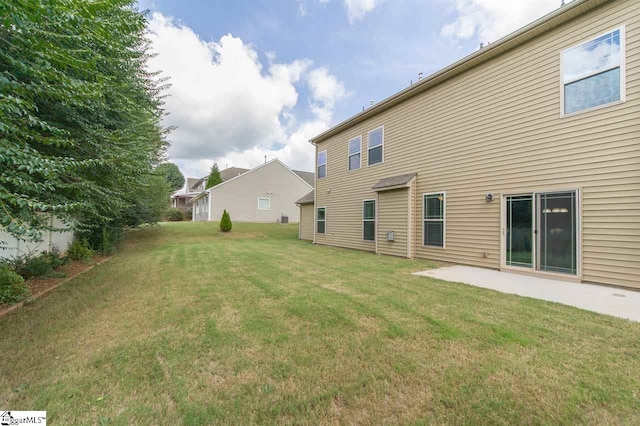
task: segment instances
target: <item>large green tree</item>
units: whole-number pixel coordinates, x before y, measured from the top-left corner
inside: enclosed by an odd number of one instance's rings
[[[173,163],[168,162],[159,165],[156,169],[156,173],[164,177],[168,183],[172,191],[176,191],[184,186],[185,180],[184,176],[181,172],[177,165]]]
[[[222,183],[222,179],[220,173],[217,163],[214,163],[210,171],[206,184],[206,189],[208,189],[221,183]]]
[[[129,215],[141,192],[149,187],[153,170],[163,157],[166,146],[165,132],[161,127],[163,82],[145,68],[150,51],[145,33],[146,19],[132,0],[12,0],[0,2],[0,225],[16,236],[27,238],[46,227],[46,214],[51,212],[74,223],[77,229],[91,236],[90,241],[97,241],[108,232],[133,222]]]

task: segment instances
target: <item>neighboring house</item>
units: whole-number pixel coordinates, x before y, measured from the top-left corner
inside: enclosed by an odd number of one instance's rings
[[[443,69],[312,139],[316,147],[315,242],[411,258],[423,258],[574,280],[640,288],[640,2],[636,0],[575,0],[541,19]],[[312,215],[303,203],[303,224]]]
[[[175,193],[172,198],[173,207],[184,211],[190,208],[193,208],[192,203],[192,199],[196,196],[204,192],[206,188],[206,184],[208,176],[200,178],[187,178],[186,187],[186,193]],[[248,169],[239,168],[235,167],[231,167],[224,170],[220,171],[220,175],[223,182],[240,175],[248,171]]]
[[[290,222],[299,222],[299,210],[295,203],[299,198],[313,189],[314,174],[307,172],[293,171],[280,161],[275,159],[243,173],[207,190],[193,198],[193,220],[208,220],[219,221],[225,208],[229,213],[232,221],[249,222],[279,222],[285,215]]]
[[[314,206],[315,192],[313,190],[298,200],[296,202],[300,209],[299,232],[299,239],[313,241],[314,237]]]

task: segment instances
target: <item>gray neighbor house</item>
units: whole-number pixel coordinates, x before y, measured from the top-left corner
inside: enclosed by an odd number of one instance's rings
[[[227,170],[221,171],[222,183],[211,188],[201,191],[192,197],[190,201],[192,206],[192,220],[197,221],[216,221],[220,219],[224,210],[228,211],[233,221],[271,223],[286,221],[298,223],[300,216],[296,201],[313,189],[315,178],[315,173],[292,170],[279,160],[275,159],[249,170],[233,168],[239,172],[234,176],[223,174]]]

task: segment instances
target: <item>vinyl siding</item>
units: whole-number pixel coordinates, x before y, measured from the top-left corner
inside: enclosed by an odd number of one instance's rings
[[[386,191],[378,193],[377,240],[377,254],[408,257],[407,245],[408,237],[409,213],[409,188]],[[395,231],[395,241],[387,241],[387,231]]]
[[[314,211],[314,205],[312,204],[300,205],[299,239],[313,241],[314,237],[314,222],[315,218]]]
[[[407,173],[418,173],[415,183],[413,249],[416,257],[500,269],[501,231],[501,194],[541,191],[579,189],[581,193],[582,247],[582,281],[640,288],[640,89],[640,3],[632,0],[618,0],[609,2],[534,39],[318,143],[317,150],[328,150],[328,178],[318,180],[317,203],[327,207],[330,233],[316,238],[318,243],[370,250],[375,248],[360,240],[361,199],[374,198],[371,189],[379,179]],[[566,117],[560,116],[560,51],[622,25],[626,25],[626,102]],[[422,247],[422,193],[447,191],[446,249]],[[383,124],[385,131],[383,164],[367,167],[367,132]],[[362,134],[362,170],[348,171],[347,140]],[[493,193],[497,201],[485,203],[486,193]]]
[[[273,161],[261,167],[245,173],[237,177],[211,189],[210,198],[211,219],[215,221],[220,219],[224,209],[228,211],[233,221],[270,223],[278,221],[282,215],[288,216],[290,224],[299,222],[300,216],[299,207],[294,203],[308,193],[312,188],[278,161]],[[270,210],[258,210],[258,198],[270,198]]]

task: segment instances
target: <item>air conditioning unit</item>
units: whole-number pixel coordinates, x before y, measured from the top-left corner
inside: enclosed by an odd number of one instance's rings
[[[280,219],[280,223],[283,224],[288,224],[288,216],[286,216],[282,215]]]

